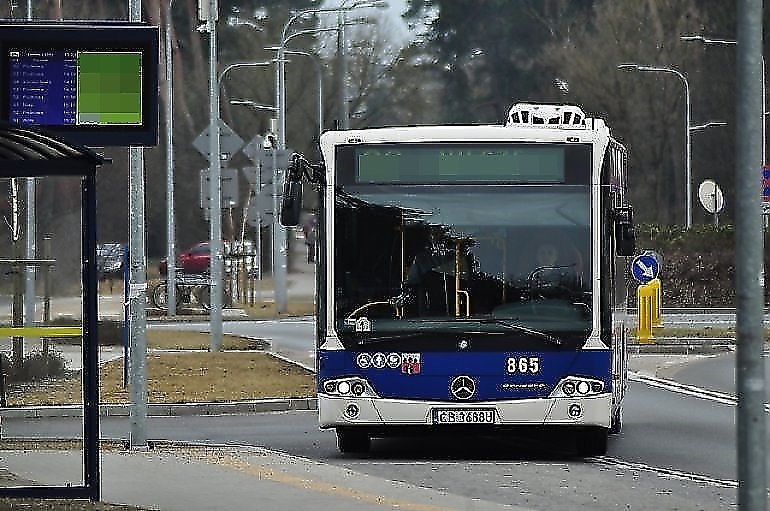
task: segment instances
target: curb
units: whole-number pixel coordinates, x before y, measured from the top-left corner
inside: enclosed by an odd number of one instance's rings
[[[628,350],[629,354],[657,354],[664,355],[669,354],[673,355],[708,354],[716,354],[730,352],[735,350],[735,339],[731,338],[659,338],[650,343],[640,343],[633,339],[628,345]]]
[[[242,414],[313,410],[317,410],[317,398],[294,398],[284,399],[280,398],[234,402],[181,403],[177,404],[147,404],[147,416],[186,416],[199,415],[204,416],[234,414]],[[0,418],[24,418],[83,417],[84,405],[68,405],[66,406],[50,406],[24,407],[0,409]],[[99,406],[99,417],[129,417],[131,405],[127,404],[103,404]]]

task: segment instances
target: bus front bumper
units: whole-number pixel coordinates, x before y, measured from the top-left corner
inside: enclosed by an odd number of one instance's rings
[[[331,428],[343,426],[368,426],[372,427],[395,426],[437,426],[438,415],[464,417],[469,411],[472,417],[482,417],[484,411],[486,418],[494,416],[493,423],[485,419],[479,424],[462,422],[480,426],[532,426],[549,425],[610,427],[612,400],[610,392],[596,396],[579,398],[551,398],[463,403],[453,402],[433,402],[406,400],[336,397],[323,394],[318,394],[319,424],[321,428]]]

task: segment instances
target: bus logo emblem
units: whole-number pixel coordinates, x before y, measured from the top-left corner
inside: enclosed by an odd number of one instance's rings
[[[359,353],[356,359],[357,365],[362,369],[366,369],[370,367],[372,362],[371,355],[367,353]]]
[[[387,364],[389,368],[394,369],[395,369],[401,366],[401,355],[397,353],[390,353],[387,357]]]
[[[372,364],[374,368],[379,369],[383,369],[386,365],[386,356],[382,353],[377,352],[379,353],[375,353],[372,357]]]
[[[476,385],[474,380],[470,377],[465,375],[457,376],[451,383],[450,390],[453,396],[459,400],[468,400],[476,393]]]

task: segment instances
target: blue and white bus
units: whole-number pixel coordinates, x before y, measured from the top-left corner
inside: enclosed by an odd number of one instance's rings
[[[576,106],[515,104],[502,125],[398,127],[325,132],[320,140],[326,179],[320,195],[317,318],[317,391],[320,428],[335,428],[340,452],[367,452],[372,438],[435,432],[469,434],[524,426],[567,428],[574,432],[579,455],[606,453],[608,433],[620,430],[626,378],[626,259],[634,250],[632,211],[626,196],[626,150],[613,138],[604,120],[588,117]]]

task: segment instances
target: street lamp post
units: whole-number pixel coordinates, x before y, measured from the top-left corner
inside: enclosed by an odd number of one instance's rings
[[[173,71],[172,42],[171,38],[172,26],[171,9],[174,0],[168,0],[165,13],[166,20],[165,27],[165,63],[166,85],[166,209],[167,244],[166,266],[167,270],[167,315],[173,317],[176,313],[176,249],[175,226],[174,197],[174,168],[173,145]]]
[[[320,62],[316,56],[308,52],[288,49],[284,48],[284,55],[297,55],[309,57],[313,62],[316,70],[318,82],[317,91],[318,89],[318,100],[317,104],[318,112],[318,130],[319,138],[323,131],[323,73]],[[279,51],[279,47],[278,46],[264,48],[267,50]],[[320,29],[325,31],[334,29]],[[320,30],[313,30],[313,32],[317,32]]]
[[[276,142],[278,151],[286,151],[286,127],[285,114],[286,110],[285,97],[285,61],[286,45],[289,40],[300,35],[325,31],[328,29],[301,30],[289,35],[288,31],[293,22],[305,16],[311,14],[346,11],[363,8],[386,6],[385,2],[364,0],[345,7],[306,9],[293,14],[284,25],[281,34],[281,39],[277,49],[276,66],[276,99],[275,104],[277,109],[276,130]],[[274,237],[273,241],[275,264],[274,278],[276,315],[285,312],[287,307],[287,292],[286,288],[287,258],[286,229],[281,224],[278,217],[278,202],[276,198],[274,216]],[[274,187],[281,176],[277,166],[274,170]]]
[[[763,55],[762,60],[761,87],[763,119],[761,128],[762,132],[762,165],[766,164],[767,160],[766,155],[766,133],[765,118],[768,114],[766,107],[766,77],[765,60]],[[699,41],[706,45],[736,46],[737,41],[728,39],[708,37],[701,35],[685,35],[680,37],[681,41]]]
[[[257,265],[257,279],[260,283],[262,279],[262,263],[261,265],[262,249],[261,226],[262,224],[260,211],[257,207],[257,225],[255,229],[255,243],[258,248]],[[233,99],[229,101],[231,105],[245,106],[257,111],[271,111],[274,115],[277,110],[276,106],[260,104],[251,100],[241,99]],[[255,184],[252,193],[261,189],[262,177],[262,172],[261,165],[257,165],[258,172],[255,178]],[[257,300],[261,302],[261,283],[257,288]],[[242,235],[242,239],[244,235],[246,220],[245,218],[246,212],[244,212],[244,217]],[[274,272],[274,264],[273,266],[273,274]]]
[[[630,70],[634,70],[644,72],[653,72],[668,73],[676,75],[682,82],[684,86],[686,99],[686,122],[685,126],[686,154],[686,161],[685,165],[686,175],[686,229],[689,230],[692,225],[692,186],[691,163],[691,108],[689,84],[684,74],[674,68],[649,66],[634,64],[620,64],[617,69]]]

